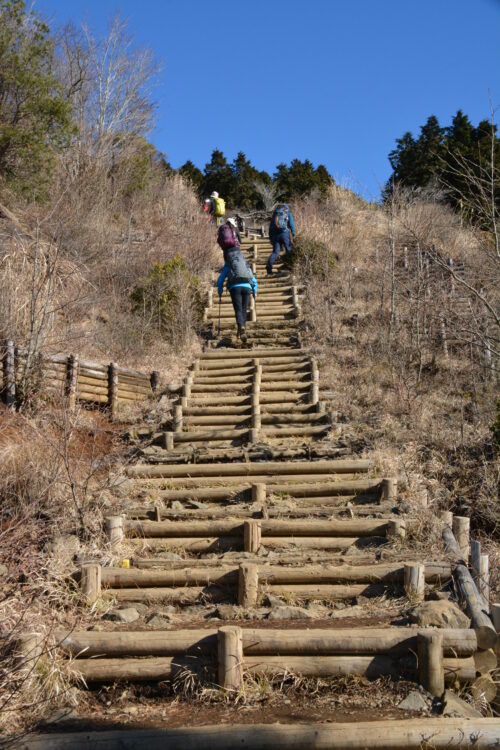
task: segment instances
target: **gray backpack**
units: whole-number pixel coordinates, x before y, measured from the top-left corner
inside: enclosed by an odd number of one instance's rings
[[[226,253],[226,261],[228,268],[228,287],[240,283],[250,283],[253,276],[252,269],[246,261],[239,248],[235,248]]]

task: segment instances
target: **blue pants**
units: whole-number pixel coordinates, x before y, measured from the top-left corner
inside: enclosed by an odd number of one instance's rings
[[[285,252],[287,253],[291,252],[290,232],[286,230],[276,235],[271,239],[273,250],[268,260],[267,264],[269,268],[272,268],[279,256],[282,244],[285,248]]]

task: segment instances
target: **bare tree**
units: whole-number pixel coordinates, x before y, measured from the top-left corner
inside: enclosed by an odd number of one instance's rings
[[[278,189],[276,184],[272,182],[270,183],[266,183],[260,180],[255,180],[253,184],[255,190],[263,202],[265,211],[271,213],[278,202],[279,196]]]

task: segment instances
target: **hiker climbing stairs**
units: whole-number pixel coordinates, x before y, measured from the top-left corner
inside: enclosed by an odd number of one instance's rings
[[[246,347],[233,340],[234,316],[228,296],[222,300],[220,313],[211,291],[205,313],[207,344],[190,369],[173,406],[171,419],[136,440],[136,459],[115,482],[120,491],[106,523],[108,545],[100,558],[82,560],[79,578],[82,596],[90,604],[157,607],[160,603],[175,609],[174,626],[131,631],[114,624],[108,630],[55,633],[60,650],[74,657],[71,668],[89,684],[172,680],[186,671],[237,695],[249,676],[287,674],[333,678],[354,675],[373,680],[382,676],[419,682],[433,697],[442,697],[447,687],[459,689],[466,683],[492,701],[497,692],[494,680],[496,635],[483,598],[467,569],[468,541],[465,526],[455,519],[434,520],[443,530],[443,541],[430,552],[413,540],[423,512],[428,512],[426,494],[421,494],[417,506],[403,502],[396,477],[383,474],[372,457],[353,453],[345,427],[322,403],[318,363],[300,344],[301,294],[290,271],[278,262],[271,277],[264,270],[270,249],[268,239],[249,238],[242,245],[260,285],[257,302],[251,309]],[[452,617],[451,592],[458,591],[470,618]],[[362,736],[362,711],[357,724],[362,742],[369,742],[370,729]],[[433,736],[439,737],[440,728],[432,721]],[[263,620],[275,621],[272,629]]]

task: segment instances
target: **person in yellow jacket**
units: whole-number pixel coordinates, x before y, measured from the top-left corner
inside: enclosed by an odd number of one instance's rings
[[[217,191],[213,191],[210,197],[211,203],[211,208],[210,213],[218,227],[223,223],[225,215],[225,203],[224,199],[220,197]]]

